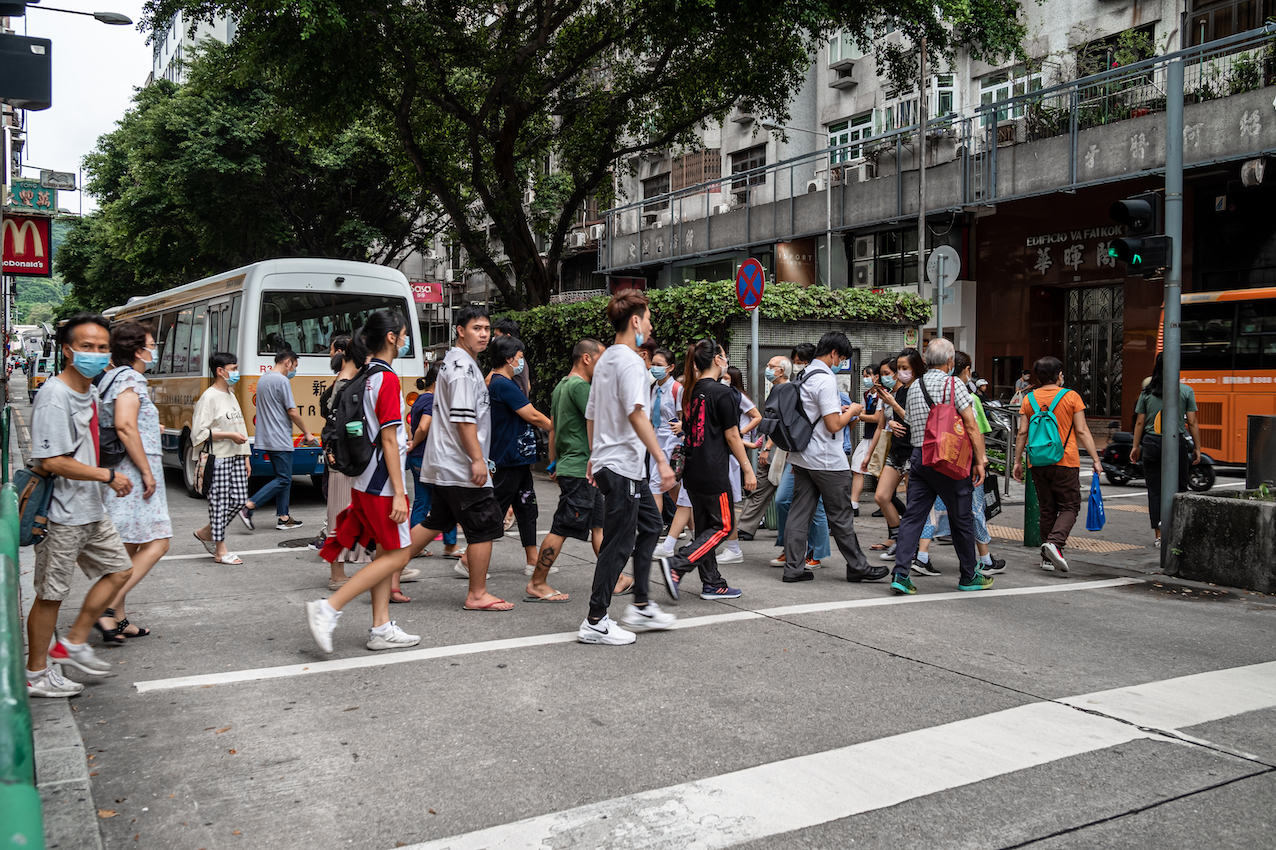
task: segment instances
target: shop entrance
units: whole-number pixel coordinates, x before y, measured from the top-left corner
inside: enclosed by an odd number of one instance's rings
[[[1069,290],[1066,320],[1066,355],[1064,364],[1066,385],[1081,394],[1090,415],[1120,417],[1122,397],[1122,368],[1124,284]]]

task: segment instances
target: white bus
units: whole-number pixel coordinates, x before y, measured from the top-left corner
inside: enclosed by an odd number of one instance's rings
[[[318,397],[335,378],[330,368],[329,340],[358,328],[375,310],[390,309],[405,315],[412,338],[408,355],[395,362],[406,392],[415,400],[415,379],[425,374],[421,344],[414,333],[420,326],[409,283],[402,273],[389,267],[348,261],[304,258],[263,261],[149,296],[139,297],[104,312],[114,322],[129,320],[147,323],[155,334],[160,362],[148,375],[151,396],[160,413],[165,465],[183,469],[187,490],[193,494],[193,477],[198,452],[189,439],[195,401],[210,383],[208,361],[217,351],[237,354],[241,380],[233,387],[249,424],[250,444],[254,441],[256,417],[255,392],[258,377],[274,365],[275,353],[286,347],[297,353],[300,362],[291,388],[307,428],[316,435],[323,429]],[[323,473],[323,458],[319,447],[298,447],[294,455],[294,473],[315,477]],[[253,475],[272,475],[267,455],[253,447]]]

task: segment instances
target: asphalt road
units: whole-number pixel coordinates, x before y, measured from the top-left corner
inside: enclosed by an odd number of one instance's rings
[[[346,609],[331,660],[317,654],[304,624],[303,603],[326,595],[327,569],[312,551],[287,547],[299,534],[232,527],[229,540],[244,566],[215,566],[189,534],[205,521],[205,503],[187,498],[170,476],[170,507],[176,531],[171,554],[131,596],[128,616],[153,635],[102,651],[120,674],[87,686],[72,713],[90,768],[89,792],[107,848],[659,847],[1173,847],[1270,847],[1276,822],[1270,804],[1276,778],[1276,599],[1156,579],[1146,513],[1110,507],[1143,502],[1138,488],[1107,488],[1109,524],[1065,574],[1041,572],[1035,553],[1008,539],[995,548],[1012,565],[989,593],[958,594],[952,549],[933,548],[942,577],[915,579],[921,592],[903,603],[882,584],[846,584],[840,554],[808,584],[786,585],[766,562],[775,553],[771,531],[743,546],[747,562],[722,569],[745,596],[733,603],[657,598],[683,625],[617,649],[569,641],[585,612],[593,561],[587,545],[570,541],[552,583],[574,597],[565,605],[520,604],[506,614],[462,612],[464,585],[440,556],[416,560],[424,580],[404,586],[414,601],[393,608],[401,627],[423,636],[418,649],[374,654],[362,648],[371,614],[365,597]],[[496,545],[490,587],[498,596],[521,600],[523,553],[514,538]],[[316,491],[297,479],[293,513],[317,532],[325,509]],[[865,546],[883,536],[884,526],[865,512],[858,525]],[[539,482],[544,531],[557,489]],[[1009,533],[1023,520],[1013,504],[995,523]]]

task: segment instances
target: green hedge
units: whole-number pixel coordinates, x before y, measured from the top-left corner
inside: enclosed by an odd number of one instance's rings
[[[534,402],[545,411],[554,386],[571,368],[571,350],[581,338],[594,337],[609,345],[616,335],[605,317],[606,295],[584,301],[539,307],[505,315],[517,321],[532,372]],[[917,295],[876,293],[861,289],[829,290],[814,286],[805,288],[789,283],[768,284],[762,302],[762,316],[783,321],[810,320],[831,320],[920,325],[930,318],[931,305]],[[729,346],[731,340],[727,325],[732,318],[746,315],[736,300],[734,281],[701,281],[666,289],[649,290],[655,338],[661,345],[681,353],[689,343],[702,338],[714,338]]]

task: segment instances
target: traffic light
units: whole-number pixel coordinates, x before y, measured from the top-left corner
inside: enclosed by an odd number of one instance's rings
[[[1161,232],[1163,224],[1163,197],[1156,193],[1145,193],[1113,203],[1110,209],[1110,219],[1126,226],[1126,235],[1109,243],[1109,256],[1127,264],[1130,271],[1140,273],[1145,277],[1151,277],[1170,264],[1171,240]]]

